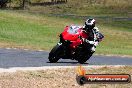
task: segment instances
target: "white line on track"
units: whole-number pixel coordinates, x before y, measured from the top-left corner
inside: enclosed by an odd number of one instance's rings
[[[0,73],[7,72],[11,72],[24,71],[34,71],[41,70],[54,69],[59,69],[72,68],[76,68],[80,66],[45,66],[43,67],[15,67],[7,69],[5,68],[0,68]],[[100,65],[102,66],[98,65],[92,65],[88,66],[83,66],[84,68],[91,69],[96,69],[104,67],[109,67],[110,68],[115,67],[119,68],[117,67],[123,67],[126,65]]]

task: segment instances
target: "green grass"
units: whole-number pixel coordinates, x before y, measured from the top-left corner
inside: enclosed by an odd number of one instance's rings
[[[21,45],[28,46],[32,46],[31,48],[39,49],[38,48],[49,50],[47,49],[50,49],[56,44],[59,38],[58,35],[63,29],[63,27],[69,24],[74,23],[74,21],[72,20],[65,19],[61,18],[44,16],[31,15],[27,13],[23,14],[16,13],[9,11],[11,12],[4,11],[0,11],[0,38],[1,42],[7,42],[17,44],[18,46]],[[57,38],[58,36],[58,39]]]
[[[101,44],[100,45],[97,49],[98,54],[99,53],[103,53],[105,52],[107,54],[119,54],[132,55],[132,40],[131,35],[132,37],[132,32],[121,31],[117,30],[113,30],[114,27],[107,27],[107,28],[102,26],[100,27],[105,28],[107,29],[102,29],[103,34],[104,32],[105,37]]]
[[[59,40],[58,34],[60,34],[63,30],[63,29],[66,25],[75,24],[82,24],[84,20],[80,19],[80,18],[75,20],[75,18],[63,17],[59,17],[43,15],[27,13],[21,13],[13,11],[8,11],[4,10],[6,11],[0,11],[0,42],[1,40],[0,46],[3,47],[7,47],[7,46],[11,47],[26,48],[38,50],[39,49],[50,50]],[[102,31],[105,36],[104,40],[103,40],[97,48],[97,49],[96,53],[101,54],[109,54],[132,55],[132,40],[131,21],[125,21],[128,22],[124,24],[121,20],[121,22],[115,22],[111,20],[111,21],[108,22],[104,21],[99,22],[98,25],[101,31]]]

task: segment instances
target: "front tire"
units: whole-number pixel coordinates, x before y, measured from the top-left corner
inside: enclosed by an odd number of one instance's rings
[[[60,55],[62,51],[61,50],[60,44],[59,46],[58,44],[55,46],[54,47],[49,54],[48,60],[49,58],[50,63],[55,63],[60,59]]]
[[[83,58],[79,58],[78,61],[80,64],[84,64],[89,58],[85,58],[87,57]]]
[[[88,60],[89,60],[93,53],[89,53],[91,54],[85,55],[83,56],[78,58],[78,62],[81,64],[83,64]]]

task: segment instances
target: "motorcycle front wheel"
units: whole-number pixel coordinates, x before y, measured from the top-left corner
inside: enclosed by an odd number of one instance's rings
[[[84,64],[87,60],[89,60],[93,53],[89,53],[88,55],[84,55],[84,56],[78,58],[78,61],[80,64]]]
[[[56,44],[58,45],[54,46],[54,47],[49,54],[48,60],[49,58],[50,63],[55,63],[60,59],[60,55],[62,51],[60,45]]]

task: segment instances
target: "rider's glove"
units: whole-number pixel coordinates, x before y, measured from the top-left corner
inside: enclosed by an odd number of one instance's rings
[[[94,46],[96,46],[100,43],[97,41],[95,43],[94,41]]]

